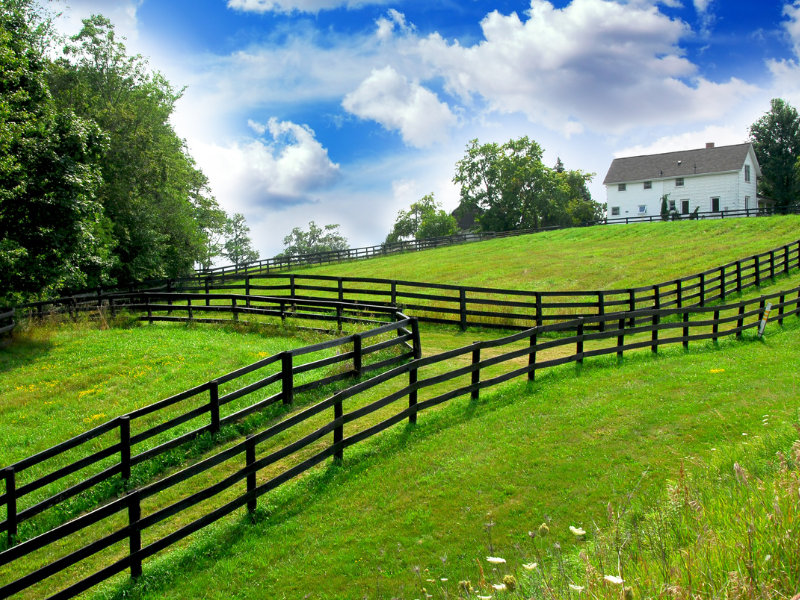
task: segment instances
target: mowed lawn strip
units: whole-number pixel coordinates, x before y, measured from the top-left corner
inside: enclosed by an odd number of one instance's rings
[[[161,557],[145,570],[147,585],[115,592],[143,598],[227,597],[258,598],[265,597],[355,598],[389,596],[409,597],[417,591],[413,567],[420,564],[451,580],[476,577],[475,561],[490,553],[484,524],[494,521],[492,553],[513,558],[530,530],[548,518],[554,533],[569,550],[568,525],[589,526],[606,511],[606,502],[620,502],[639,483],[640,494],[673,474],[682,457],[708,456],[717,445],[763,435],[765,413],[773,423],[783,423],[797,416],[796,354],[800,348],[800,337],[796,317],[783,331],[773,326],[764,342],[727,340],[717,349],[706,343],[685,354],[679,347],[666,350],[658,358],[641,353],[617,366],[615,359],[587,361],[583,369],[569,366],[542,373],[534,384],[512,383],[482,394],[480,402],[458,399],[436,411],[421,414],[417,427],[400,426],[345,453],[344,466],[322,468],[261,499],[261,522],[253,526],[235,519],[207,529],[185,550]],[[114,586],[108,586],[96,597],[115,597]]]

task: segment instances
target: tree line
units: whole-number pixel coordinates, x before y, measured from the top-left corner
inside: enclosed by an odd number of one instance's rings
[[[250,245],[242,215],[227,216],[212,195],[207,180],[168,121],[183,90],[174,88],[162,74],[150,70],[144,57],[129,55],[107,18],[97,15],[83,21],[81,33],[65,40],[53,29],[53,16],[33,0],[0,0],[0,269],[0,301],[7,303],[45,296],[62,289],[184,275],[197,266],[209,266],[218,255],[237,262],[259,258]]]

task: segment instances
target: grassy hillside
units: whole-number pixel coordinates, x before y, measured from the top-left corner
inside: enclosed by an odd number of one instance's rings
[[[319,470],[261,500],[258,524],[228,521],[198,535],[192,546],[159,559],[147,569],[143,585],[132,589],[109,586],[96,597],[186,598],[199,597],[417,598],[426,579],[477,580],[478,560],[491,577],[491,567],[482,560],[489,555],[506,557],[515,569],[532,559],[527,533],[545,520],[566,554],[578,547],[568,528],[569,524],[589,530],[606,515],[606,505],[621,506],[633,490],[637,499],[662,489],[666,478],[676,477],[683,461],[705,461],[726,444],[755,443],[797,416],[796,370],[775,366],[793,364],[800,347],[799,321],[793,317],[783,332],[774,327],[764,342],[725,340],[718,350],[709,345],[688,352],[671,348],[655,359],[644,353],[617,365],[615,360],[592,360],[579,370],[572,367],[546,372],[534,384],[514,383],[482,396],[480,401],[456,400],[435,413],[422,415],[416,428],[400,426],[346,453],[344,465]],[[486,522],[495,523],[488,537]]]
[[[666,222],[570,229],[532,235],[467,244],[388,257],[303,269],[297,273],[382,278],[528,290],[585,290],[623,288],[647,285],[690,274],[800,239],[800,215],[782,217]]]

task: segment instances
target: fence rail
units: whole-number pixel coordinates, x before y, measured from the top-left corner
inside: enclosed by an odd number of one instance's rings
[[[531,229],[524,229],[502,232],[483,232],[465,233],[426,239],[395,242],[365,247],[290,256],[278,256],[241,265],[228,265],[195,271],[202,275],[216,274],[221,275],[235,274],[239,275],[258,274],[304,266],[311,266],[365,259],[399,253],[425,250],[465,243],[526,235],[569,228],[604,225],[663,221],[661,214],[630,217],[607,218],[579,225],[569,226],[553,226]],[[796,214],[800,211],[800,204],[782,208],[774,207],[725,211],[712,211],[686,215],[674,215],[666,220],[717,219]]]
[[[10,308],[12,309],[5,311],[7,312],[0,313],[0,336],[12,332],[16,325],[14,320],[15,312],[15,308]]]
[[[329,458],[341,461],[345,449],[407,419],[414,424],[419,412],[464,395],[478,400],[481,390],[524,375],[532,381],[537,371],[572,362],[581,363],[587,358],[649,348],[655,353],[663,344],[682,344],[731,336],[759,326],[766,309],[766,302],[771,300],[779,325],[790,315],[800,315],[800,287],[744,301],[711,307],[695,306],[649,309],[595,316],[530,328],[512,335],[421,358],[418,345],[414,345],[414,359],[339,392],[238,443],[233,446],[46,533],[0,553],[0,566],[10,564],[35,551],[67,539],[110,516],[127,512],[127,523],[86,545],[0,587],[0,598],[7,598],[119,542],[129,540],[128,555],[105,566],[101,570],[55,593],[51,598],[70,598],[129,568],[133,578],[142,574],[142,562],[182,539],[242,507],[255,511],[259,497]],[[143,547],[142,533],[244,481],[245,489],[232,500],[220,500],[222,504]],[[150,501],[152,512],[143,515],[143,502],[225,462],[233,470],[204,489],[172,503]],[[310,432],[301,431],[292,442],[257,459],[258,446],[316,416],[330,414],[330,420]],[[401,387],[378,399],[345,412],[344,402],[385,383],[398,382]],[[467,365],[424,378],[419,375],[430,367],[463,356],[472,358]],[[281,460],[286,468],[258,485],[257,474]],[[569,355],[542,359],[542,351],[563,346],[575,346]],[[376,422],[362,420],[404,400],[394,414]],[[504,364],[509,370],[482,380],[482,371]],[[576,332],[572,335],[543,341],[537,337],[546,332]],[[502,348],[519,345],[499,355],[481,357],[484,350]],[[458,387],[443,392],[433,387],[450,381]],[[297,460],[291,467],[285,462],[293,455]],[[628,339],[643,334],[651,339]],[[431,395],[424,399],[419,396],[424,391]],[[352,431],[345,438],[345,426]],[[596,347],[586,349],[587,342]]]
[[[277,403],[291,405],[296,394],[395,365],[420,354],[417,321],[393,310],[394,321],[363,332],[275,354],[178,394],[127,413],[50,448],[0,469],[0,479],[5,479],[5,491],[0,497],[0,506],[6,506],[6,519],[0,523],[0,532],[6,532],[9,547],[17,543],[20,524],[118,475],[126,486],[131,478],[131,469],[184,444],[207,432],[215,434],[224,426],[238,421]],[[276,371],[222,395],[219,387],[274,365],[280,365]],[[295,357],[349,345],[353,347],[333,356],[306,363],[295,364]],[[251,394],[263,394],[273,384],[281,385],[278,392],[251,402],[235,404],[227,415],[222,415],[222,407]],[[49,486],[94,465],[99,465],[92,474],[84,474],[78,483],[66,483],[54,491]],[[46,474],[21,482],[20,475],[35,465],[42,471],[49,460],[57,464]],[[65,453],[80,447],[95,448],[97,444],[105,446],[73,460]],[[400,346],[401,354],[379,360],[370,360],[376,352]],[[352,368],[332,375],[326,374],[329,366],[352,362]],[[295,382],[296,375],[320,370],[311,380],[299,384]],[[46,487],[47,496],[36,495],[26,508],[21,506],[23,499]],[[369,344],[367,340],[396,331],[396,337]],[[189,421],[198,426],[187,432],[175,429]],[[150,417],[137,432],[134,424],[145,417]],[[176,413],[175,406],[193,405]],[[158,424],[151,424],[160,413],[164,415]],[[109,467],[105,459],[117,456]],[[207,421],[201,425],[194,420],[201,418]],[[155,442],[143,444],[155,438]]]

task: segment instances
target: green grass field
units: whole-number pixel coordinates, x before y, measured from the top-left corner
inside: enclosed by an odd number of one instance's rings
[[[691,274],[800,239],[800,215],[780,217],[651,223],[571,229],[462,245],[354,262],[301,269],[296,273],[381,278],[524,290],[581,290],[616,289],[648,285]]]
[[[100,598],[226,598],[230,597],[387,598],[457,597],[456,584],[461,578],[479,582],[479,561],[489,583],[510,572],[517,576],[527,597],[547,595],[520,565],[534,559],[528,532],[547,520],[553,533],[543,550],[566,598],[580,545],[568,531],[569,524],[590,529],[605,518],[607,502],[620,507],[632,489],[637,510],[649,511],[682,464],[703,466],[725,448],[736,454],[751,443],[770,448],[787,443],[786,424],[798,420],[796,353],[800,348],[800,319],[791,316],[783,328],[771,324],[766,341],[724,339],[718,344],[694,344],[688,353],[672,345],[653,358],[646,349],[617,359],[588,359],[582,368],[570,365],[541,373],[533,385],[516,381],[483,392],[478,403],[463,397],[421,414],[417,427],[400,425],[347,451],[343,466],[321,466],[261,499],[255,525],[241,513],[202,531],[146,564],[144,580],[132,588],[122,576],[85,596]],[[121,413],[195,385],[268,354],[318,341],[318,336],[274,329],[260,334],[238,328],[164,325],[103,329],[84,323],[30,329],[0,353],[0,422],[14,425],[3,429],[0,462],[10,462]],[[323,268],[332,273],[529,289],[580,289],[640,285],[687,274],[798,239],[800,219],[792,217],[593,228],[487,242]],[[502,332],[439,326],[421,330],[424,356],[501,336]],[[120,544],[19,597],[38,598],[98,569],[109,558],[125,556],[126,545]],[[195,492],[236,467],[222,466],[153,501],[146,512]],[[151,535],[161,535],[241,493],[236,488],[185,513],[169,527],[158,526]],[[798,271],[747,292],[744,297],[800,285]],[[394,381],[356,399],[348,409],[369,403],[401,385]],[[551,287],[531,278],[520,256],[529,256],[548,277]],[[566,579],[551,544],[558,540],[572,570]],[[20,565],[27,571],[53,559],[41,551]],[[258,448],[259,457],[288,442],[283,436]],[[409,267],[409,260],[428,273],[418,277],[391,270]],[[93,537],[121,525],[113,519],[86,533]],[[493,567],[483,559],[490,554],[508,558],[507,567]],[[215,449],[199,448],[193,460],[233,443],[227,437]],[[609,279],[628,260],[628,279]],[[306,423],[297,434],[319,427],[323,417]],[[582,252],[590,269],[585,274],[577,266]],[[554,266],[540,258],[551,245]],[[59,555],[79,547],[66,542],[58,548]],[[0,586],[14,575],[0,567]],[[268,418],[279,419],[304,406],[299,406]],[[378,412],[365,426],[388,416]],[[486,376],[501,372],[500,366],[486,370]],[[278,472],[268,468],[259,482]],[[431,375],[454,367],[442,364]],[[667,255],[656,248],[671,243]],[[495,523],[488,538],[486,522]],[[613,263],[604,273],[602,260]]]

